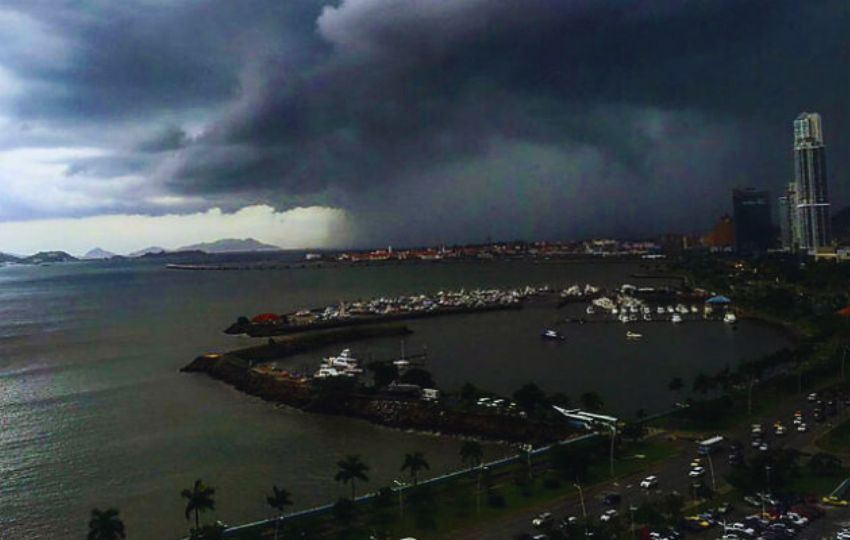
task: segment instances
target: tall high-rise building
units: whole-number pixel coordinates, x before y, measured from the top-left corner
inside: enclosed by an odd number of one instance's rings
[[[779,206],[779,214],[780,236],[782,248],[788,251],[797,251],[799,231],[797,225],[798,221],[797,216],[796,182],[792,182],[787,185],[784,195],[778,198]]]
[[[800,114],[794,122],[794,155],[797,220],[797,243],[800,250],[812,252],[831,244],[830,209],[828,194],[824,145],[821,118],[818,113],[804,113]]]
[[[733,190],[733,204],[735,236],[735,247],[737,252],[744,254],[763,252],[770,248],[773,242],[773,229],[771,217],[769,192],[749,188]]]

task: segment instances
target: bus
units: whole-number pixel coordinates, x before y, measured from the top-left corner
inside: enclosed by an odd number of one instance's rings
[[[702,441],[698,442],[697,452],[698,454],[705,455],[712,453],[719,448],[720,448],[724,440],[723,436],[718,435]]]

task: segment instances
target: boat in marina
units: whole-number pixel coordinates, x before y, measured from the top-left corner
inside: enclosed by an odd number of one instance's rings
[[[631,331],[627,331],[626,334],[626,338],[629,339],[633,340],[642,338],[644,336],[640,333],[639,333]]]
[[[559,341],[564,341],[566,338],[560,333],[555,330],[551,329],[546,329],[541,335],[542,338],[546,340]]]
[[[360,374],[364,371],[360,366],[359,360],[353,357],[350,349],[345,349],[337,356],[332,356],[323,358],[319,368],[314,375],[315,378],[327,378],[344,376],[349,377],[353,377]]]
[[[730,324],[734,324],[737,322],[737,318],[735,314],[731,311],[727,311],[724,315],[723,320],[724,323]]]

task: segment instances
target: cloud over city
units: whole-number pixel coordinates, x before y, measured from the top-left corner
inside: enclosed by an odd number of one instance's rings
[[[731,187],[748,185],[778,191],[791,177],[791,121],[803,109],[824,115],[832,189],[838,207],[850,203],[847,168],[850,138],[847,99],[850,94],[850,9],[846,2],[738,1],[475,0],[199,1],[33,2],[20,0],[0,6],[0,136],[0,239],[11,229],[35,241],[42,220],[144,219],[166,216],[188,233],[194,215],[222,222],[260,204],[275,216],[312,207],[346,216],[346,243],[365,244],[478,241],[487,238],[565,238],[597,234],[648,235],[670,230],[691,231],[705,226],[729,208]],[[301,230],[291,223],[292,238],[328,246],[332,239]],[[263,237],[261,219],[245,235]]]

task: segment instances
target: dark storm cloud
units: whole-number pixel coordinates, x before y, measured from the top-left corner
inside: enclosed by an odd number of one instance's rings
[[[572,0],[359,0],[282,2],[217,0],[179,3],[92,3],[87,10],[71,4],[23,3],[19,6],[47,27],[62,26],[69,51],[63,61],[22,62],[15,70],[21,77],[44,81],[32,99],[17,102],[19,112],[102,124],[155,122],[132,146],[141,158],[123,149],[119,160],[174,193],[201,196],[213,203],[267,202],[282,207],[319,201],[351,210],[366,239],[394,238],[396,242],[493,236],[544,236],[699,229],[728,207],[730,187],[749,184],[776,190],[790,179],[790,122],[802,109],[824,114],[834,195],[845,205],[850,131],[847,115],[850,9],[844,0],[811,2],[726,0],[704,1]],[[197,117],[204,129],[189,137],[185,123]]]
[[[622,182],[597,193],[600,206],[613,201],[607,214],[593,216],[610,228],[626,225],[618,220],[618,201],[624,196],[643,197],[642,211],[661,214],[659,223],[637,215],[636,230],[692,226],[693,201],[672,198],[670,185],[685,182],[708,183],[709,195],[723,203],[704,203],[712,212],[704,220],[726,207],[729,187],[745,183],[776,188],[789,178],[789,123],[801,109],[819,109],[840,140],[848,138],[840,121],[846,116],[847,69],[847,36],[848,10],[845,3],[749,2],[566,2],[545,0],[412,3],[388,1],[350,1],[324,11],[317,29],[335,48],[325,61],[304,72],[292,73],[270,62],[263,67],[235,110],[220,121],[199,141],[200,152],[187,154],[172,181],[176,189],[196,194],[280,188],[283,194],[321,192],[334,185],[351,192],[342,202],[368,213],[376,184],[398,185],[401,207],[437,205],[453,188],[404,200],[405,188],[452,163],[480,162],[494,139],[562,148],[567,156],[586,145],[620,166]],[[535,182],[534,161],[520,152],[514,157],[526,166],[528,179],[494,180],[481,188],[498,191],[509,201],[512,182]],[[575,213],[550,229],[582,222],[588,212],[577,207]],[[594,182],[593,178],[574,179],[551,170],[568,187],[571,182]],[[657,140],[651,131],[677,137],[677,141]],[[709,124],[717,141],[702,140]],[[703,151],[683,159],[678,152]],[[474,193],[467,204],[476,206]],[[847,179],[843,170],[835,180]]]
[[[180,149],[186,146],[189,142],[189,138],[184,130],[176,126],[167,126],[152,137],[141,142],[137,147],[139,151],[149,153],[156,153],[172,151]]]

